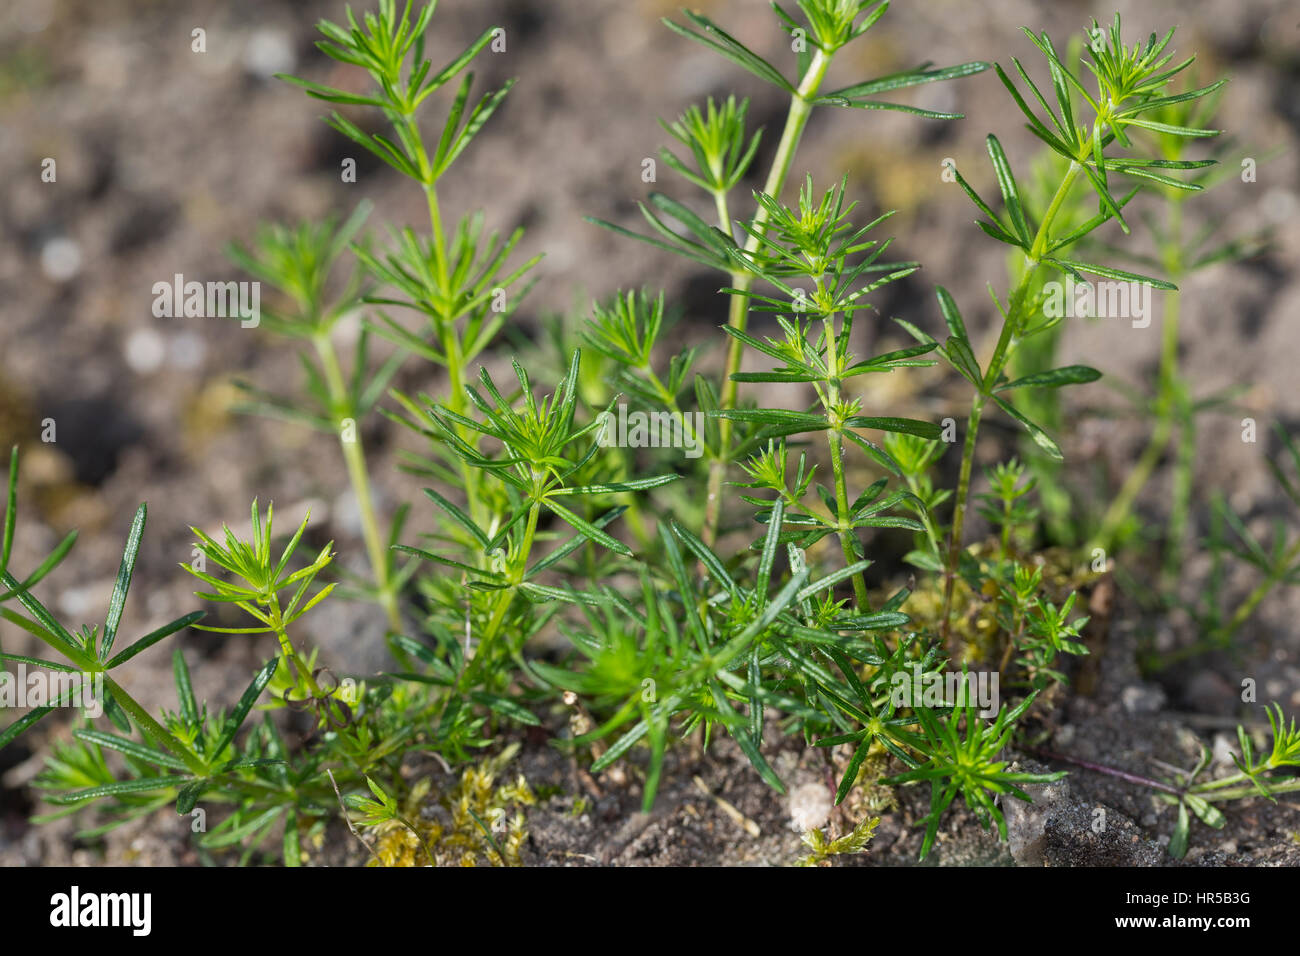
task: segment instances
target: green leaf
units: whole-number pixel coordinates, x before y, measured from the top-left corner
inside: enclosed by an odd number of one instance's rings
[[[551,496],[564,495],[587,495],[612,494],[632,491],[647,490],[665,485],[678,480],[681,476],[674,474],[666,474],[648,478],[581,486],[575,486],[559,488],[550,492]]]
[[[712,417],[747,423],[773,426],[794,431],[814,431],[823,430],[829,427],[829,421],[822,415],[782,409],[721,409],[710,413]]]
[[[846,419],[844,424],[846,428],[868,428],[907,434],[934,440],[940,439],[942,435],[942,428],[934,423],[905,418],[853,416]]]
[[[473,691],[470,695],[471,699],[512,720],[530,726],[540,726],[541,722],[539,718],[526,708],[511,699],[481,691]]]
[[[6,501],[2,532],[0,532],[0,571],[6,570],[11,553],[16,519],[16,501],[18,470],[18,449],[16,445],[11,448],[8,476]]]
[[[279,658],[272,658],[256,675],[225,722],[222,734],[212,752],[212,758],[218,758],[233,739],[237,731],[241,727],[249,712],[271,679],[277,667]]]
[[[306,91],[309,96],[329,102],[348,105],[360,105],[381,108],[385,108],[388,104],[383,100],[373,97],[359,95],[328,87],[289,74],[277,73],[276,78],[289,83]]]
[[[616,553],[629,557],[633,556],[631,549],[593,524],[551,499],[547,498],[545,502],[547,508],[586,537]]]
[[[1215,829],[1222,829],[1226,824],[1226,817],[1218,808],[1201,797],[1190,793],[1185,795],[1184,799],[1187,806],[1200,820]]]
[[[161,627],[139,639],[115,656],[105,664],[106,669],[114,669],[165,638],[193,624],[205,616],[205,611],[194,611]]]
[[[58,805],[67,805],[110,796],[159,790],[188,783],[189,778],[171,775],[167,776],[145,777],[132,780],[115,782],[65,794],[48,795],[44,798],[49,802]]]
[[[870,96],[932,82],[949,80],[974,75],[989,69],[990,65],[979,60],[945,68],[908,70],[860,83],[825,94],[813,101],[819,103],[836,99],[852,99]]]
[[[684,15],[703,32],[699,33],[665,18],[662,22],[671,30],[711,49],[762,79],[793,95],[796,90],[774,66],[750,50],[706,17],[690,11],[683,11]]]
[[[1148,130],[1186,137],[1212,137],[1220,135],[1221,130],[1211,129],[1200,129],[1157,122],[1149,120],[1129,118],[1124,121],[1124,125],[1141,127]]]
[[[69,533],[27,578],[20,583],[15,581],[7,591],[0,592],[0,602],[4,602],[33,587],[58,565],[69,552],[78,538],[78,533],[74,531]],[[0,570],[4,570],[4,565],[0,563]]]
[[[952,336],[967,343],[970,341],[968,333],[959,310],[951,294],[942,286],[936,286],[936,293],[943,316]]]
[[[199,798],[209,783],[205,780],[197,780],[181,788],[177,796],[176,811],[179,815],[187,815],[191,813],[196,805]]]
[[[1109,267],[1062,259],[1049,258],[1044,261],[1052,262],[1067,271],[1073,270],[1118,280],[1137,282],[1165,291],[1177,291],[1178,287],[1172,283],[1165,281]]]
[[[475,567],[452,559],[443,557],[432,552],[411,546],[401,544],[393,545],[393,549],[425,560],[491,580],[502,581],[503,577],[499,572]]]
[[[74,730],[74,736],[81,740],[114,750],[141,761],[158,765],[166,768],[184,773],[187,769],[185,763],[168,753],[135,741],[104,732],[86,729]]]
[[[994,396],[993,400],[1004,412],[1017,421],[1028,431],[1032,439],[1051,457],[1058,460],[1063,460],[1064,456],[1056,442],[1039,426],[1032,422],[1011,405],[1000,397]]]
[[[997,137],[991,134],[987,138],[987,147],[1012,224],[1023,243],[1028,246],[1032,241],[1017,186],[1005,153]]]
[[[1101,372],[1091,367],[1080,365],[1071,365],[1025,376],[995,388],[996,393],[1022,387],[1040,387],[1057,388],[1069,385],[1090,383],[1101,378]]]
[[[5,747],[29,728],[54,710],[53,706],[47,705],[33,709],[0,732],[0,750]]]
[[[424,494],[428,497],[463,528],[483,547],[485,551],[489,549],[489,540],[486,534],[458,507],[431,488],[424,488]]]
[[[1168,853],[1176,859],[1184,859],[1188,848],[1190,825],[1190,820],[1186,804],[1181,801],[1178,806],[1178,815],[1176,824],[1168,845]]]
[[[197,722],[198,712],[197,703],[193,693],[190,672],[186,664],[182,650],[178,646],[173,652],[173,665],[174,681],[176,685],[181,717],[188,724],[192,725]]]

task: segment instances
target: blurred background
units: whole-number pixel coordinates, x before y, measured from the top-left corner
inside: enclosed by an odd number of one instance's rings
[[[74,527],[82,539],[41,592],[71,621],[101,621],[135,505],[147,500],[151,517],[124,626],[141,632],[198,606],[176,563],[190,560],[190,526],[245,521],[253,496],[295,517],[310,504],[316,539],[339,541],[340,560],[363,569],[356,512],[333,441],[319,433],[231,413],[234,376],[285,391],[300,374],[291,343],[225,320],[153,317],[153,284],[180,274],[199,281],[245,279],[222,251],[231,239],[249,240],[258,223],[347,215],[363,197],[377,204],[370,223],[421,224],[425,206],[416,188],[324,125],[325,106],[271,76],[285,70],[334,86],[357,78],[314,49],[316,20],[343,18],[341,1],[6,0],[0,7],[0,448],[19,444],[24,458],[15,564],[25,568]],[[636,204],[652,189],[690,196],[661,163],[658,184],[642,182],[642,162],[669,139],[657,122],[710,95],[751,95],[750,122],[767,130],[755,169],[766,169],[785,113],[779,93],[660,24],[678,5],[660,0],[443,0],[428,37],[429,56],[442,64],[491,24],[506,27],[507,50],[476,61],[478,91],[519,82],[443,185],[447,218],[481,206],[492,229],[526,228],[518,258],[545,252],[537,286],[515,319],[514,349],[526,358],[546,316],[580,316],[590,301],[626,287],[662,288],[682,316],[682,336],[717,345],[725,311],[717,276],[584,223],[586,214],[636,227]],[[1300,216],[1300,9],[1285,0],[1202,2],[897,1],[877,26],[836,60],[829,84],[842,85],[917,65],[1020,58],[1037,77],[1040,58],[1019,27],[1048,30],[1059,42],[1120,10],[1130,40],[1176,23],[1178,54],[1197,53],[1202,81],[1230,74],[1219,121],[1236,141],[1225,163],[1259,160],[1254,183],[1234,175],[1189,206],[1189,229],[1214,224],[1226,237],[1273,232],[1268,252],[1196,273],[1183,286],[1184,369],[1206,393],[1238,384],[1263,436],[1273,422],[1299,426]],[[940,174],[950,157],[985,196],[996,193],[983,139],[996,132],[1022,175],[1040,150],[992,72],[899,95],[913,105],[967,114],[950,123],[885,112],[817,110],[791,178],[811,172],[821,188],[847,171],[849,195],[871,216],[893,208],[894,258],[920,260],[925,267],[876,301],[882,316],[900,315],[932,331],[940,325],[932,287],[945,284],[981,333],[993,319],[984,283],[1006,289],[1006,255],[973,226],[970,202]],[[1238,412],[1203,419],[1196,484],[1222,489],[1244,515],[1286,514],[1263,462],[1268,443],[1242,444]],[[60,861],[72,851],[25,827],[41,735],[0,753],[0,862]],[[1145,331],[1077,321],[1066,328],[1063,359],[1097,366],[1115,383],[1149,384],[1160,348],[1158,319]],[[1101,414],[1119,399],[1096,385],[1062,442],[1071,463],[1119,481],[1145,440],[1145,426]],[[1255,625],[1272,661],[1268,691],[1292,709],[1300,704],[1293,603],[1282,597],[1262,609]],[[767,4],[756,0],[700,1],[696,6],[788,72],[794,60]],[[266,650],[234,638],[186,637],[214,666],[196,668],[197,692],[228,701]],[[339,605],[314,635],[344,666],[365,667],[379,627],[365,610]],[[376,415],[364,435],[385,509],[415,490],[392,469],[404,436]],[[926,415],[958,414],[957,388],[936,372],[921,380],[929,392],[883,397]],[[167,654],[134,663],[129,686],[143,700],[171,705]],[[409,391],[444,389],[429,369],[408,361],[396,383]],[[1213,673],[1183,706],[1203,711]],[[1158,478],[1146,492],[1157,513],[1167,490]],[[1139,227],[1124,247],[1150,252],[1150,240]],[[162,853],[143,836],[123,853]],[[356,159],[356,183],[342,182],[341,163]],[[205,30],[206,52],[192,51],[194,29]],[[41,180],[44,160],[55,160],[56,182]],[[41,441],[45,421],[54,421],[56,441]],[[916,383],[887,381],[880,389],[916,389]]]

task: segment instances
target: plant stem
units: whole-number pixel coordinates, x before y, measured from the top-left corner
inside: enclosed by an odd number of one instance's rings
[[[1181,797],[1184,791],[1163,782],[1108,766],[1046,750],[1035,748],[1025,748],[1027,752],[1044,759],[1067,763],[1123,780],[1127,782],[1147,787],[1173,795]]]
[[[812,109],[811,101],[819,89],[832,59],[831,55],[818,48],[791,100],[784,129],[763,190],[767,194],[779,199]],[[706,511],[702,537],[704,542],[711,546],[717,537],[721,514],[721,491],[730,454],[731,422],[723,418],[719,423],[720,445],[710,463],[706,499]],[[734,409],[739,385],[732,378],[740,370],[744,345],[739,339],[731,338],[723,378],[720,409]],[[749,304],[747,295],[733,293],[729,307],[729,325],[740,332],[746,330]],[[755,234],[749,236],[744,248],[749,255],[757,251],[769,218],[766,208],[759,204],[751,224]],[[745,272],[736,276],[734,287],[742,294],[753,286],[753,273]]]
[[[1183,401],[1178,417],[1178,437],[1171,498],[1171,510],[1164,566],[1165,580],[1174,581],[1181,571],[1189,527],[1196,446],[1195,416],[1189,401]]]
[[[958,484],[955,499],[947,565],[945,572],[944,598],[941,616],[941,637],[946,642],[951,643],[950,621],[954,589],[963,545],[964,523],[967,508],[977,435],[983,411],[1005,367],[1014,344],[1014,336],[1025,319],[1025,305],[1033,278],[1045,253],[1051,227],[1082,167],[1076,160],[1064,176],[1040,224],[1028,255],[1027,267],[1010,299],[1000,334],[980,388],[974,398],[968,420]],[[1081,154],[1091,152],[1091,136]]]
[[[292,644],[287,634],[286,626],[283,620],[277,594],[271,593],[269,597],[269,606],[270,624],[277,637],[283,657],[294,666],[295,670],[301,673],[313,699],[319,699],[324,696],[311,671],[309,664]]]
[[[854,539],[855,531],[850,523],[850,510],[842,454],[843,428],[839,416],[841,369],[834,324],[834,312],[824,316],[828,369],[829,373],[825,406],[831,421],[828,437],[835,491],[837,528],[846,567],[858,561]],[[855,574],[852,581],[858,613],[866,613],[870,607],[863,574]],[[817,290],[819,297],[822,290],[820,277]]]
[[[1172,425],[1170,420],[1162,416],[1157,421],[1148,444],[1104,514],[1094,545],[1108,550],[1113,547],[1118,530],[1131,513],[1137,496],[1149,480],[1168,446],[1171,437]]]
[[[535,497],[528,514],[525,532],[519,548],[510,563],[510,587],[499,591],[491,617],[481,636],[472,659],[468,659],[457,682],[457,690],[462,692],[470,686],[470,677],[475,673],[476,665],[495,641],[525,573],[536,533],[540,512],[540,503]],[[538,480],[540,476],[535,473],[534,480]]]
[[[1176,292],[1166,299],[1159,381],[1168,391],[1163,412],[1171,421],[1178,419],[1179,434],[1178,453],[1175,460],[1170,519],[1164,566],[1165,577],[1172,578],[1182,566],[1182,552],[1189,524],[1195,445],[1194,412],[1180,378],[1178,349],[1181,293]],[[1183,203],[1185,194],[1171,195],[1164,267],[1173,282],[1180,284],[1187,273],[1182,257]]]
[[[1180,306],[1180,293],[1174,292],[1164,298],[1165,308],[1162,323],[1162,341],[1154,410],[1157,417],[1149,443],[1104,514],[1095,544],[1106,549],[1114,548],[1117,532],[1132,513],[1137,497],[1152,477],[1173,436],[1175,417],[1179,415],[1179,388],[1178,355]],[[1191,460],[1185,456],[1194,445],[1194,436],[1183,434],[1180,443],[1180,456],[1174,479],[1175,491],[1171,513],[1165,565],[1167,572],[1182,562],[1176,558],[1185,538],[1190,504]],[[1168,241],[1162,258],[1165,271],[1176,282],[1182,275],[1180,245],[1182,203],[1173,198],[1169,216]],[[1189,414],[1183,421],[1184,433],[1193,426]]]
[[[1274,573],[1270,574],[1253,589],[1246,599],[1237,609],[1233,616],[1216,637],[1221,645],[1228,643],[1235,634],[1254,612],[1257,607],[1288,571],[1291,564],[1300,554],[1300,537],[1287,550],[1280,562],[1276,565]]]
[[[1254,785],[1242,786],[1238,785],[1250,779],[1248,775],[1240,773],[1230,777],[1189,788],[1183,789],[1140,775],[1046,750],[1026,748],[1027,752],[1044,759],[1068,763],[1090,770],[1163,792],[1180,798],[1189,793],[1208,801],[1222,801],[1260,795]],[[1300,790],[1300,778],[1290,778],[1285,780],[1268,782],[1268,792],[1275,794]]]
[[[321,361],[335,417],[334,426],[344,458],[361,521],[363,536],[370,562],[378,599],[392,630],[401,632],[402,620],[391,578],[391,566],[378,525],[360,431],[343,377],[335,348],[327,332],[314,337],[313,341]],[[343,421],[348,419],[353,421],[354,436],[349,441],[342,432]]]
[[[464,415],[466,411],[466,396],[464,390],[462,346],[451,310],[450,297],[450,272],[436,186],[429,182],[424,188],[429,216],[435,263],[435,276],[438,286],[437,290],[444,298],[444,312],[435,323],[435,331],[442,345],[449,377],[449,390],[448,407],[457,414]],[[478,473],[464,461],[459,461],[469,512],[472,518],[481,525],[484,517],[481,498],[478,492]],[[465,428],[457,423],[454,428],[461,439],[474,447],[476,438]]]
[[[187,768],[198,777],[207,777],[209,770],[208,766],[179,741],[165,728],[160,724],[119,685],[104,672],[104,682],[106,688],[117,702],[133,717],[143,734],[184,762]]]
[[[1193,788],[1190,792],[1208,801],[1221,801],[1261,795],[1253,784],[1242,786],[1237,785],[1250,779],[1246,774],[1239,774]],[[1285,793],[1300,790],[1300,778],[1294,777],[1280,780],[1268,780],[1267,787],[1270,794]]]
[[[1230,790],[1223,790],[1206,793],[1198,791],[1192,791],[1197,795],[1208,801],[1219,801],[1244,798],[1260,795],[1253,785]],[[1279,781],[1269,781],[1268,788],[1270,794],[1287,793],[1300,791],[1300,778],[1295,777]]]

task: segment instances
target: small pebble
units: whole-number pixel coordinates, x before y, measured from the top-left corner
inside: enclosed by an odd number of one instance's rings
[[[57,237],[49,240],[43,245],[40,255],[41,268],[46,277],[53,281],[64,282],[73,278],[81,271],[83,260],[79,245],[73,240],[66,237]]]
[[[795,788],[790,792],[789,807],[792,828],[800,833],[824,827],[832,811],[831,796],[825,785],[817,783],[808,783]]]
[[[163,364],[167,350],[163,337],[153,328],[141,328],[131,333],[127,338],[124,349],[126,362],[131,369],[138,374],[146,375],[157,371]]]
[[[282,31],[274,29],[259,29],[251,35],[244,52],[244,67],[251,74],[267,79],[278,73],[291,72],[296,65],[296,58],[292,44],[288,36]]]
[[[1164,692],[1158,687],[1147,685],[1135,684],[1125,688],[1121,694],[1121,699],[1124,709],[1129,713],[1135,714],[1142,713],[1154,713],[1159,712],[1165,703],[1166,698]]]

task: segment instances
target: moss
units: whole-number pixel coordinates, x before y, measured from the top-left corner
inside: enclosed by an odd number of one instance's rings
[[[833,856],[862,852],[873,837],[876,828],[880,822],[879,816],[865,819],[846,835],[832,840],[828,839],[821,829],[813,829],[803,835],[803,841],[811,852],[807,855],[795,861],[794,865],[799,867],[830,866]]]
[[[954,655],[953,666],[998,660],[1005,635],[997,619],[996,582],[986,577],[981,593],[976,594],[964,579],[958,577],[953,594],[953,632],[958,650]],[[1049,601],[1060,603],[1071,593],[1097,581],[1102,575],[1075,559],[1068,549],[1050,548],[1037,552],[1013,553],[1009,556],[1023,564],[1044,567],[1042,592]],[[943,600],[943,580],[941,575],[928,575],[916,583],[914,590],[908,599],[906,609],[916,628],[938,634]],[[998,541],[991,539],[971,546],[968,553],[981,562],[995,562],[998,558]],[[878,602],[883,602],[892,591],[873,595]]]
[[[427,866],[426,845],[437,866],[520,866],[520,850],[527,836],[523,808],[536,805],[536,796],[523,775],[497,782],[519,748],[515,743],[497,755],[465,768],[453,788],[435,794],[432,778],[424,778],[415,785],[402,805],[402,814],[414,830],[397,821],[389,821],[377,827],[378,839],[371,866]]]

